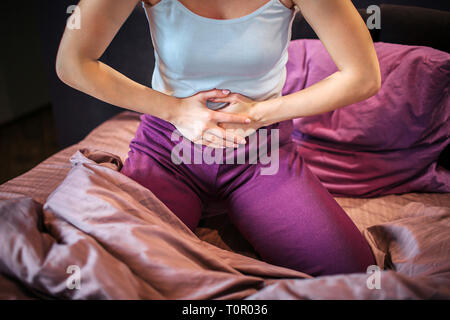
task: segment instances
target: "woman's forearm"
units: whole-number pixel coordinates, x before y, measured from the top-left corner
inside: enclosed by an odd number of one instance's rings
[[[250,116],[257,121],[267,125],[281,121],[297,118],[321,114],[364,100],[372,96],[379,90],[380,82],[376,77],[357,77],[353,75],[342,72],[337,72],[305,89],[277,98],[256,103]]]
[[[162,93],[140,84],[130,79],[124,75],[105,64],[99,61],[85,59],[85,60],[74,63],[75,59],[73,59],[69,62],[57,62],[57,72],[59,77],[63,82],[72,87],[96,98],[116,106],[139,112],[153,115],[165,120],[170,120],[179,102],[177,98]]]

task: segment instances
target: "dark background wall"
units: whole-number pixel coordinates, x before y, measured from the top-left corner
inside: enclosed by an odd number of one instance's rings
[[[351,0],[357,8],[366,8],[371,5],[376,4],[390,4],[410,6],[417,6],[421,7],[441,10],[450,11],[450,1],[446,0],[388,0],[376,1],[370,0]]]
[[[45,65],[43,63],[42,46],[39,29],[40,21],[36,10],[28,9],[26,5],[18,5],[18,2],[14,0],[4,0],[1,2],[0,17],[0,35],[2,43],[0,53],[0,125],[4,124],[19,117],[29,113],[45,105],[50,103],[50,99]]]

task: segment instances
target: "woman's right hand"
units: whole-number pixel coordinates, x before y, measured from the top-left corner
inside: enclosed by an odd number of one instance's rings
[[[240,115],[211,110],[206,106],[207,100],[215,98],[222,98],[227,96],[231,92],[228,90],[213,89],[199,92],[194,95],[186,98],[180,98],[178,107],[176,112],[170,121],[184,137],[197,144],[203,144],[213,148],[238,147],[238,144],[246,144],[245,138],[229,130],[228,131],[218,125],[220,123],[232,123],[249,124],[252,120],[244,115]]]

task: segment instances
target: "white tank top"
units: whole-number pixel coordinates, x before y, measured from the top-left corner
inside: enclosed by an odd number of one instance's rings
[[[286,79],[286,65],[288,57],[288,49],[294,17],[299,10],[296,5],[291,10],[278,0],[271,0],[251,13],[238,18],[222,20],[207,18],[194,13],[177,0],[163,0],[152,6],[142,3],[149,23],[155,58],[155,67],[152,78],[152,89],[181,98],[190,96],[198,92],[215,88],[224,89],[239,93],[259,101],[280,96]]]

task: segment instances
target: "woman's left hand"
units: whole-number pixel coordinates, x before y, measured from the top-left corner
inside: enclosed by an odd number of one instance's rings
[[[230,133],[237,133],[237,131],[241,131],[239,136],[248,136],[255,132],[258,129],[266,125],[255,118],[255,112],[256,106],[258,102],[251,99],[241,94],[237,93],[232,93],[227,96],[222,98],[218,98],[210,99],[210,101],[215,102],[225,102],[229,103],[229,105],[219,110],[222,111],[220,112],[237,114],[249,117],[252,121],[251,123],[247,124],[223,123],[219,123],[219,125],[226,130],[231,130]]]

